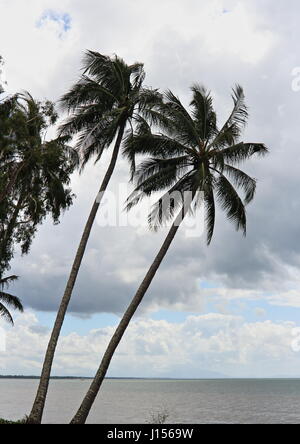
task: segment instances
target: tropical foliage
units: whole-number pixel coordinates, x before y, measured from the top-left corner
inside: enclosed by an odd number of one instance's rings
[[[17,280],[17,276],[13,275],[5,278],[0,278],[0,316],[4,317],[9,323],[14,324],[12,316],[10,312],[7,307],[8,306],[23,313],[23,306],[19,298],[8,293],[7,293],[6,289],[9,287],[10,283]]]
[[[63,110],[69,113],[69,117],[60,128],[60,134],[70,136],[76,136],[76,146],[82,157],[82,168],[93,157],[96,163],[101,157],[104,150],[110,147],[118,133],[123,136],[126,125],[132,126],[133,122],[161,96],[157,91],[144,88],[143,83],[145,76],[143,64],[137,63],[128,66],[124,60],[117,56],[111,57],[92,51],[88,51],[83,61],[84,70],[80,79],[61,100],[61,106]]]
[[[25,425],[27,420],[27,417],[24,418],[24,419],[17,421],[11,421],[0,418],[0,425]]]
[[[246,234],[246,206],[253,200],[256,188],[256,180],[239,169],[239,165],[251,158],[254,154],[263,155],[267,154],[267,148],[262,143],[245,143],[240,140],[241,133],[247,121],[248,113],[242,88],[238,85],[233,91],[233,109],[228,119],[222,127],[218,127],[211,94],[203,86],[195,85],[191,89],[193,95],[189,111],[184,107],[178,98],[170,91],[165,92],[164,101],[154,110],[148,112],[148,123],[143,121],[135,135],[128,137],[124,152],[131,163],[136,187],[126,204],[129,210],[144,197],[159,192],[168,191],[158,201],[149,215],[150,227],[156,229],[161,225],[173,218],[176,211],[183,203],[184,193],[191,193],[194,210],[199,205],[205,204],[206,213],[207,243],[210,244],[214,232],[217,201],[229,220],[235,224],[237,230],[241,230]],[[136,155],[145,155],[149,157],[135,169],[135,159]],[[169,201],[173,195],[172,205],[164,205],[164,201]],[[152,132],[151,126],[157,128],[159,132]],[[238,190],[242,191],[244,198],[239,197]]]
[[[9,98],[0,104],[0,274],[10,267],[10,262],[14,255],[15,246],[20,245],[22,254],[27,254],[38,227],[49,213],[52,217],[54,222],[58,224],[61,213],[67,209],[72,203],[73,196],[69,187],[70,175],[78,164],[78,157],[75,151],[68,146],[68,138],[61,137],[48,141],[44,140],[49,127],[55,123],[58,117],[51,102],[36,102],[29,93],[23,93]]]

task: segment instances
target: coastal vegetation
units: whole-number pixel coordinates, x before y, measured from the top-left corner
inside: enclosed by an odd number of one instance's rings
[[[0,425],[25,425],[27,422],[27,417],[24,418],[24,419],[16,421],[11,421],[0,418]]]

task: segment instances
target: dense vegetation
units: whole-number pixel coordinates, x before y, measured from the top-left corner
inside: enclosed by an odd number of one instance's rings
[[[22,425],[26,424],[27,420],[27,418],[22,419],[24,420],[15,421],[11,421],[5,420],[1,418],[0,419],[0,425],[13,425],[20,424],[18,425],[24,424]]]
[[[65,137],[58,137],[54,140],[44,141],[45,135],[50,126],[54,125],[58,116],[52,103],[35,101],[29,93],[23,93],[8,98],[0,104],[0,243],[0,276],[10,268],[10,263],[14,255],[15,246],[20,245],[22,254],[28,254],[33,239],[38,227],[48,215],[52,216],[54,223],[58,223],[61,213],[72,205],[73,195],[69,187],[71,175],[77,165],[77,153],[67,145],[69,138]]]

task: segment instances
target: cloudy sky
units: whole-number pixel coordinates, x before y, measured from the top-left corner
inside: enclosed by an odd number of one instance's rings
[[[140,61],[145,63],[147,85],[163,89],[170,88],[188,104],[190,85],[199,81],[212,91],[220,121],[224,120],[231,107],[231,87],[238,83],[244,87],[251,117],[243,139],[266,144],[270,150],[268,158],[251,161],[246,170],[259,181],[255,200],[248,209],[248,234],[245,240],[219,213],[213,244],[207,249],[204,236],[188,237],[184,229],[180,231],[112,363],[109,374],[113,376],[198,377],[217,374],[239,377],[300,376],[299,328],[300,324],[299,160],[300,82],[299,24],[300,5],[297,0],[259,0],[191,0],[185,1],[103,0],[0,0],[0,53],[5,61],[4,75],[8,83],[8,93],[27,89],[38,99],[47,98],[56,101],[80,76],[82,54],[88,48],[110,55],[119,54],[129,63]],[[91,237],[59,346],[54,367],[55,375],[93,375],[114,328],[160,246],[165,233],[150,234],[145,228],[127,227],[102,227],[99,217]],[[54,317],[84,224],[109,159],[105,155],[100,163],[88,166],[83,175],[73,177],[72,187],[78,198],[57,227],[48,220],[40,229],[29,256],[21,258],[17,255],[10,271],[22,277],[12,290],[21,297],[26,307],[25,314],[17,317],[14,329],[1,324],[6,333],[6,352],[0,352],[0,374],[38,374]],[[128,181],[128,165],[121,160],[110,188],[117,191],[118,183]]]

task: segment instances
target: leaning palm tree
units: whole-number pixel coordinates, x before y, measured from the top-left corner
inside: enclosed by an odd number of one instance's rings
[[[13,325],[14,323],[11,313],[9,311],[6,306],[7,305],[21,312],[23,312],[23,306],[19,298],[10,294],[3,290],[7,288],[11,282],[18,280],[18,277],[14,275],[4,278],[0,278],[0,316],[4,317],[7,321]]]
[[[85,70],[81,78],[61,100],[62,108],[71,115],[60,129],[60,134],[66,136],[77,136],[76,146],[82,157],[82,169],[92,157],[96,157],[95,163],[99,161],[105,149],[109,148],[114,141],[111,160],[85,226],[71,270],[64,294],[61,302],[45,356],[40,382],[37,393],[28,422],[36,424],[41,423],[48,387],[52,364],[60,332],[85,251],[94,221],[102,199],[114,171],[127,125],[131,128],[135,120],[144,113],[144,111],[152,106],[152,102],[160,99],[160,94],[155,90],[146,89],[142,87],[145,76],[143,64],[139,63],[128,65],[120,58],[116,56],[112,58],[89,50],[84,59]]]
[[[210,244],[214,232],[215,220],[215,200],[220,203],[227,216],[235,225],[237,230],[242,230],[246,235],[246,216],[245,205],[251,202],[255,193],[256,181],[237,167],[242,161],[246,161],[256,153],[262,155],[267,154],[267,149],[262,143],[245,143],[239,141],[240,135],[248,116],[242,88],[238,86],[233,91],[233,110],[225,124],[219,130],[211,96],[203,87],[196,85],[192,87],[193,96],[189,112],[172,92],[166,92],[164,102],[148,113],[148,122],[154,125],[161,132],[153,133],[148,123],[141,120],[136,134],[127,138],[125,153],[131,161],[136,187],[126,204],[129,209],[144,197],[167,190],[154,206],[149,217],[150,226],[155,229],[168,220],[174,220],[169,233],[119,324],[106,350],[96,375],[80,407],[71,423],[76,424],[84,424],[105,376],[114,353],[166,254],[184,218],[189,211],[195,211],[200,203],[204,203],[206,211],[207,243]],[[147,155],[151,158],[143,161],[136,170],[134,160],[136,155]],[[241,189],[244,194],[244,201],[239,195],[236,189]]]

